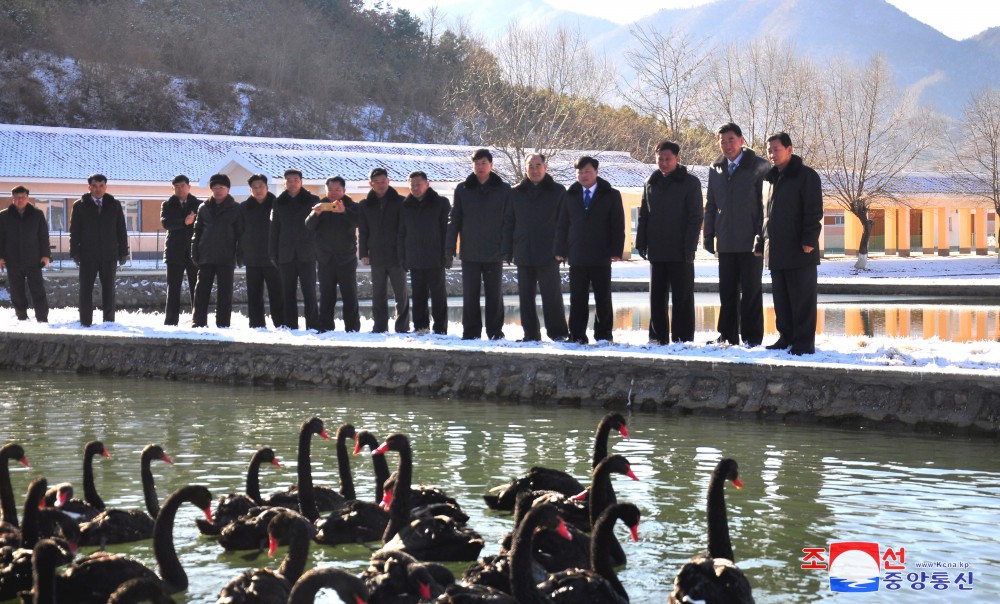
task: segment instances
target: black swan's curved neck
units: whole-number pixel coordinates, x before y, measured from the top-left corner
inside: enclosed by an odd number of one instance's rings
[[[384,455],[371,455],[375,479],[375,503],[379,503],[383,500],[384,494],[384,484],[390,475],[389,467]],[[367,445],[372,452],[379,447],[379,443],[375,436],[367,431],[363,430],[357,433],[357,437],[356,451]]]
[[[10,459],[21,459],[24,455],[22,446],[13,443],[9,443],[0,448],[0,520],[14,526],[18,526],[18,520],[17,507],[10,476],[8,463]]]
[[[50,540],[42,540],[35,546],[32,557],[33,579],[33,603],[38,604],[55,604],[55,587],[56,569],[61,555],[56,544]]]
[[[400,530],[408,524],[410,512],[410,494],[412,482],[413,457],[411,447],[407,446],[399,448],[399,463],[396,480],[389,509],[389,522],[383,537],[383,544],[388,542]]]
[[[615,470],[614,458],[621,457],[617,455],[600,462],[593,472],[591,488],[588,501],[589,517],[592,527],[594,527],[598,518],[605,509],[617,501],[610,474]]]
[[[193,503],[203,509],[208,509],[211,504],[211,495],[206,487],[195,485],[189,485],[179,489],[168,497],[154,523],[153,542],[155,558],[160,570],[160,575],[167,587],[168,593],[174,593],[188,589],[189,584],[187,575],[180,562],[176,552],[173,537],[173,531],[176,514],[180,506],[186,502]]]
[[[609,413],[599,423],[596,430],[592,464],[592,469],[596,467],[608,454],[608,444],[610,431],[618,426],[625,425],[624,419],[619,413]]]
[[[103,443],[94,441],[88,444],[85,450],[83,464],[83,472],[84,500],[96,509],[102,512],[106,508],[105,504],[98,494],[95,483],[93,468],[93,457],[98,454],[104,454],[105,449]]]
[[[345,424],[338,429],[336,440],[336,454],[338,465],[338,469],[340,484],[340,494],[347,500],[352,500],[356,499],[356,495],[350,463],[350,455],[347,449],[346,440],[349,438],[353,439],[354,433],[354,429],[353,425]]]
[[[721,472],[717,471],[712,474],[711,482],[708,489],[707,504],[708,547],[710,556],[714,558],[723,558],[735,562],[729,530],[725,498],[725,488],[726,476]]]
[[[154,449],[148,446],[143,452],[141,459],[141,477],[142,487],[147,513],[155,520],[160,512],[160,505],[156,491],[154,478],[151,469],[151,465],[154,455]]]
[[[517,601],[523,604],[538,604],[552,601],[541,593],[534,581],[532,569],[533,544],[535,530],[541,525],[539,521],[541,506],[528,512],[518,526],[513,537],[510,555],[510,573],[511,593]]]
[[[269,456],[273,460],[273,451],[266,447],[264,447],[255,452],[249,463],[246,478],[246,495],[258,505],[263,505],[263,500],[260,494],[260,482],[259,477],[260,467]]]
[[[47,488],[47,481],[43,478],[37,478],[30,483],[27,493],[24,505],[24,511],[21,528],[22,542],[21,547],[31,549],[35,546],[39,539],[39,521],[38,516],[39,506],[43,499]]]
[[[302,575],[305,570],[309,555],[309,546],[311,539],[310,529],[303,521],[293,521],[288,531],[289,549],[278,571],[291,585],[295,584]]]
[[[321,434],[325,431],[319,418],[313,418],[304,422],[300,431],[297,462],[297,487],[300,513],[313,523],[320,517],[315,497],[311,468],[311,442],[313,434]]]
[[[611,543],[614,538],[614,528],[617,521],[622,518],[622,514],[627,504],[615,504],[607,508],[598,519],[593,529],[590,555],[591,567],[593,571],[605,578],[615,590],[628,601],[628,594],[616,574],[610,552]]]

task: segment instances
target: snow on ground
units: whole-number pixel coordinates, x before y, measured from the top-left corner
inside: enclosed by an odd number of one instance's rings
[[[460,340],[461,326],[456,322],[449,323],[449,335],[371,334],[372,320],[362,318],[361,333],[343,333],[343,323],[338,321],[336,331],[321,334],[310,330],[250,329],[245,315],[234,311],[231,329],[190,328],[190,314],[181,314],[181,327],[164,327],[162,312],[118,311],[116,323],[81,327],[76,308],[51,309],[48,324],[37,324],[33,320],[18,322],[11,308],[0,309],[0,330],[12,333],[43,333],[77,335],[224,341],[315,346],[337,346],[388,347],[415,350],[491,351],[500,354],[521,354],[528,353],[616,358],[655,358],[787,366],[888,368],[896,370],[974,375],[1000,376],[1000,342],[986,341],[962,343],[931,339],[817,335],[816,354],[798,357],[782,351],[713,344],[717,332],[698,332],[694,344],[650,345],[646,331],[616,330],[613,344],[517,343],[524,333],[519,325],[507,324],[504,329],[507,340],[498,342]],[[1000,270],[995,257],[958,257],[954,258],[876,259],[869,263],[870,270],[855,275],[852,259],[825,261],[820,267],[820,278],[850,282],[889,279],[918,283],[927,281],[955,283],[957,288],[976,279],[985,283],[998,283]],[[648,279],[648,265],[643,262],[625,262],[614,265],[615,279]],[[716,279],[717,263],[708,259],[695,263],[698,279]],[[986,302],[1000,305],[1000,299]]]

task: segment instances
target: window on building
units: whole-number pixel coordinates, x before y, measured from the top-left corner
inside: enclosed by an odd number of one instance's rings
[[[68,228],[66,217],[67,199],[35,199],[35,205],[38,209],[43,211],[46,216],[50,232],[66,231]]]
[[[133,199],[128,199],[124,200],[121,200],[125,216],[127,232],[136,232],[140,231],[141,224],[139,207],[140,207],[139,200]]]

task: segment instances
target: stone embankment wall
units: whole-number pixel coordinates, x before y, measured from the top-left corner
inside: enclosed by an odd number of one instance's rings
[[[126,377],[331,388],[351,392],[466,398],[545,405],[572,405],[624,409],[631,391],[633,409],[640,412],[694,414],[793,422],[1000,435],[1000,376],[958,376],[906,370],[754,365],[692,360],[612,358],[570,353],[559,358],[510,349],[500,351],[460,350],[423,350],[345,345],[312,347],[177,339],[148,339],[50,334],[0,334],[0,368],[27,371],[68,371]]]

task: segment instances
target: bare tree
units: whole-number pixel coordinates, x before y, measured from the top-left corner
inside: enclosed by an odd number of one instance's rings
[[[956,162],[965,177],[959,181],[965,193],[986,199],[992,202],[996,211],[1000,215],[1000,88],[987,88],[973,95],[967,103],[957,136],[952,142]]]
[[[456,86],[451,95],[451,103],[468,141],[496,148],[505,161],[504,165],[515,179],[522,179],[525,156],[534,152],[544,153],[551,159],[557,158],[566,150],[572,148],[603,150],[609,134],[593,110],[604,98],[614,77],[612,67],[594,56],[581,32],[563,27],[551,33],[542,28],[523,27],[512,23],[503,37],[495,43],[493,52],[479,51],[473,54],[464,78]]]
[[[883,57],[875,54],[862,69],[841,60],[832,61],[825,73],[827,111],[822,116],[826,143],[817,150],[818,164],[825,169],[824,177],[833,192],[832,197],[862,223],[862,234],[855,268],[861,270],[867,267],[868,247],[872,226],[869,211],[874,201],[905,205],[895,192],[893,186],[901,174],[930,143],[934,120],[916,106],[912,98],[898,96],[894,89],[891,72]]]
[[[712,49],[705,39],[695,40],[689,35],[674,29],[665,34],[653,28],[634,25],[629,30],[635,45],[624,52],[625,63],[636,76],[632,83],[622,83],[621,90],[622,97],[640,114],[651,115],[665,127],[668,136],[679,142],[686,150],[692,148],[691,132],[695,124],[700,123],[701,110],[704,106],[702,91]],[[707,161],[710,157],[697,157],[695,161]]]

